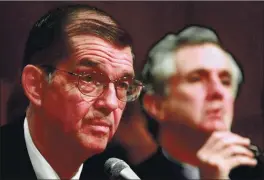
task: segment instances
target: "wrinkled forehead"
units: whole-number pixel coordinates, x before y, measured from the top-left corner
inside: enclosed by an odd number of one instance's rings
[[[102,56],[102,58],[104,54],[110,58],[112,57],[115,58],[122,59],[129,62],[133,63],[133,59],[131,47],[128,46],[124,47],[120,47],[115,45],[100,37],[94,35],[84,34],[82,35],[77,35],[69,38],[70,47],[72,52],[72,54],[77,56],[79,55]]]
[[[175,51],[174,55],[175,55],[177,71],[182,74],[185,74],[196,70],[197,69],[203,69],[205,70],[214,72],[225,71],[232,73],[232,65],[230,57],[228,56],[226,52],[216,45],[207,43],[209,44],[195,45],[191,45],[183,47]]]
[[[131,47],[127,46],[128,47],[118,47],[114,45],[99,37],[92,35],[78,35],[70,38],[71,49],[70,58],[70,62],[72,67],[80,66],[85,67],[91,67],[99,69],[103,71],[110,71],[114,69],[117,71],[126,71],[127,73],[134,74],[133,65],[133,57]]]

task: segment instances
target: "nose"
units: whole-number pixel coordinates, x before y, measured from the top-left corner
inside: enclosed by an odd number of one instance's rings
[[[116,95],[116,91],[113,83],[109,83],[108,87],[105,88],[103,94],[100,96],[98,98],[96,102],[96,108],[101,109],[101,111],[103,111],[107,114],[111,113],[113,111],[118,108],[118,105],[119,101]]]
[[[220,78],[218,77],[212,77],[209,81],[207,89],[208,94],[207,95],[207,99],[210,100],[219,99],[217,100],[222,99],[223,99],[224,95],[224,91],[225,87],[224,86],[221,82]]]

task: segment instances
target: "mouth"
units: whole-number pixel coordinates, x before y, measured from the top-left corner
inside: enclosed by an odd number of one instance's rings
[[[205,121],[203,121],[203,126],[202,124],[203,129],[207,131],[208,132],[212,132],[218,130],[226,130],[227,128],[224,118],[224,116],[223,109],[211,109],[207,111],[206,110],[205,117]]]
[[[213,113],[208,113],[207,116],[208,118],[213,119],[220,119],[218,120],[222,119],[222,115],[221,114]]]
[[[108,120],[104,119],[101,119],[97,121],[93,121],[89,124],[96,126],[100,126],[107,127],[109,128],[111,125],[110,121],[109,123]]]
[[[102,134],[100,135],[105,135],[109,133],[110,129],[110,127],[109,126],[95,125],[91,125],[90,127],[91,133],[99,135]]]
[[[212,110],[207,110],[206,112],[206,116],[211,120],[222,120],[223,119],[222,116],[223,118],[223,113],[222,109],[210,109]]]
[[[100,120],[95,119],[97,120],[92,120],[88,123],[85,123],[85,127],[84,125],[83,130],[86,133],[88,133],[96,135],[106,135],[110,133],[111,128],[111,124],[108,120],[104,119],[98,119]]]

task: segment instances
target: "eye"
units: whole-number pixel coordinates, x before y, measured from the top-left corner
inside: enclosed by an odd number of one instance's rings
[[[84,77],[83,75],[83,80],[87,82],[92,82],[93,81],[93,77],[90,75],[85,75]]]
[[[121,88],[127,90],[128,89],[130,85],[129,82],[125,81],[117,81],[116,84],[118,88]]]
[[[92,84],[96,86],[99,86],[103,84],[103,82],[102,78],[96,76],[96,74],[89,74],[91,75],[86,75],[82,77],[82,79],[85,83],[90,84]]]
[[[222,84],[226,85],[227,86],[231,85],[231,79],[228,77],[223,77],[221,80]]]
[[[192,83],[196,82],[199,82],[201,80],[201,76],[199,75],[193,75],[189,77],[188,80],[190,82],[194,82]]]
[[[85,68],[79,67],[75,69],[74,73],[78,74],[83,76],[91,74],[95,71],[94,70],[90,68]]]
[[[230,86],[232,83],[232,74],[230,72],[226,71],[222,72],[220,75],[219,73],[219,77],[220,79],[222,84],[226,86]]]

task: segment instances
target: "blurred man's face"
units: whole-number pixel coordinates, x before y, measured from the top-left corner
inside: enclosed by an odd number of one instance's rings
[[[175,55],[177,70],[176,74],[168,81],[169,95],[164,101],[165,107],[165,120],[171,124],[185,123],[184,124],[196,129],[206,132],[211,132],[217,130],[229,130],[232,122],[234,101],[233,88],[236,82],[232,82],[232,78],[231,61],[221,49],[215,45],[207,43],[208,44],[187,46],[183,47],[176,51]]]
[[[108,83],[104,89],[103,93],[97,97],[82,94],[79,89],[80,87],[89,91],[95,92],[96,88],[87,88],[90,83],[97,78],[100,80],[104,79],[109,82],[109,80],[117,80],[125,76],[134,76],[133,63],[133,59],[130,47],[121,49],[97,37],[89,35],[79,35],[71,38],[72,54],[68,59],[64,61],[55,68],[79,74],[94,74],[90,79],[89,75],[85,80],[79,81],[77,76],[73,76],[61,71],[55,71],[52,81],[47,86],[43,99],[43,105],[44,113],[47,117],[47,123],[50,123],[50,128],[57,130],[59,136],[65,137],[65,139],[77,146],[72,148],[80,148],[99,153],[106,148],[107,143],[113,136],[118,126],[124,108],[126,103],[117,99],[116,90],[113,83]]]

